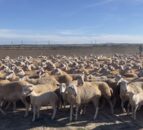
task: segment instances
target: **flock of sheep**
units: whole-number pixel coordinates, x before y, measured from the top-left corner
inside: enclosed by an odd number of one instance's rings
[[[94,116],[93,117],[94,120],[98,117],[98,112],[101,107],[106,109],[105,104],[110,105],[111,114],[114,114],[114,110],[119,104],[121,107],[123,112],[128,114],[132,113],[132,117],[136,120],[136,111],[142,107],[143,103],[143,81],[142,77],[143,73],[142,66],[142,59],[137,55],[126,55],[116,54],[109,57],[101,55],[99,56],[92,55],[86,56],[66,56],[62,55],[50,56],[40,56],[34,58],[30,56],[25,57],[21,56],[13,59],[8,56],[0,60],[0,111],[2,114],[6,114],[5,110],[6,111],[12,104],[14,112],[16,109],[16,102],[20,100],[26,107],[24,117],[28,116],[29,107],[32,109],[33,115],[32,121],[35,121],[36,117],[39,118],[40,114],[40,108],[43,106],[52,106],[53,112],[51,119],[54,119],[56,115],[57,110],[70,106],[70,121],[78,119],[78,113],[85,114],[86,110],[86,106],[90,103],[93,103]],[[125,107],[125,102],[127,102],[127,107]],[[26,100],[30,98],[30,101]],[[75,109],[75,115],[74,112],[74,107]]]

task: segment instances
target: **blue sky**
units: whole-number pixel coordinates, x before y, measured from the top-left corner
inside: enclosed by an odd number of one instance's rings
[[[11,41],[15,43],[19,43],[23,40],[23,43],[49,43],[49,41],[52,43],[88,43],[113,42],[122,43],[126,42],[133,43],[143,43],[143,0],[0,0],[0,43],[11,43]]]

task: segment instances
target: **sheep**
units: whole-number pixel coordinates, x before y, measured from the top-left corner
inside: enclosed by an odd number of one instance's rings
[[[0,84],[3,84],[11,82],[8,80],[0,80]]]
[[[58,102],[58,98],[56,94],[55,93],[51,91],[52,92],[38,93],[34,92],[36,91],[32,91],[30,95],[31,104],[33,108],[33,116],[32,121],[35,121],[35,117],[37,113],[37,117],[38,119],[40,115],[39,112],[41,106],[46,106],[50,104],[52,106],[53,110],[52,119],[54,119],[56,114]]]
[[[41,84],[35,85],[34,90],[36,93],[42,93],[50,91],[54,91],[58,88],[56,84],[56,86],[53,86],[53,84],[47,83],[45,84]]]
[[[0,80],[0,86],[3,84],[10,83],[10,81],[8,80]],[[4,100],[2,103],[1,101],[1,106],[3,106],[6,102]],[[6,107],[7,110],[8,108],[11,103],[9,102],[7,106]],[[14,110],[15,105],[13,108]]]
[[[111,109],[111,113],[113,114],[113,106],[111,100],[111,98],[113,91],[106,82],[100,82],[102,81],[98,82],[84,82],[84,75],[82,75],[78,77],[77,80],[78,80],[77,85],[80,86],[84,85],[84,83],[89,83],[94,86],[98,87],[98,88],[101,92],[102,97],[103,97],[107,100],[109,104]]]
[[[79,86],[84,84],[84,80],[85,76],[83,73],[82,75],[78,75],[76,78],[77,82],[78,87]]]
[[[124,108],[124,104],[127,100],[128,102],[130,98],[131,98],[129,93],[136,94],[142,92],[143,92],[143,82],[130,82],[130,83],[126,80],[121,78],[118,82],[118,83],[120,86],[120,91],[121,105],[123,112],[126,112],[126,109]],[[128,106],[129,108],[129,105]]]
[[[67,86],[71,81],[72,83],[72,79],[73,80],[71,76],[67,74],[62,75],[56,77],[56,78],[59,83],[65,83]]]
[[[46,76],[36,79],[27,77],[26,75],[25,78],[26,81],[35,85],[42,84],[48,84],[46,83],[51,84],[54,86],[55,86],[60,83],[54,78],[56,77],[52,76]]]
[[[55,77],[59,83],[64,83],[68,84],[73,80],[72,76],[63,71],[59,69],[54,69],[51,73],[54,77],[55,75]]]
[[[60,91],[61,99],[62,97],[61,102],[62,104],[60,105],[63,105],[65,109],[66,104],[68,103],[67,98],[67,93],[65,93],[67,87],[65,83],[60,83],[62,84],[59,84]]]
[[[25,116],[24,114],[25,118],[28,114],[29,105],[26,100],[26,98],[30,93],[32,90],[32,85],[26,82],[22,81],[14,81],[16,82],[5,83],[1,83],[0,86],[0,102],[4,100],[7,101],[11,102],[15,102],[20,99],[24,104],[26,107]],[[4,115],[4,112],[1,107],[0,110]]]
[[[70,110],[70,121],[72,121],[73,109],[74,104],[76,107],[76,113],[75,120],[77,120],[78,116],[78,111],[79,107],[81,104],[85,104],[91,101],[92,101],[96,109],[94,116],[93,120],[94,119],[95,120],[98,114],[98,108],[99,110],[98,106],[99,100],[101,96],[101,94],[100,90],[96,87],[89,83],[84,83],[84,85],[80,86],[77,87],[76,85],[72,84],[71,83],[68,87],[67,85],[66,91],[67,95],[67,99],[70,105],[71,105]]]
[[[129,96],[129,102],[131,106],[132,110],[132,116],[135,121],[136,117],[136,113],[137,109],[141,107],[143,104],[143,92],[142,92],[135,94],[131,93],[133,92],[128,92]],[[128,112],[129,112],[129,111],[128,110]]]
[[[109,79],[105,80],[105,81],[113,91],[113,93],[111,99],[112,99],[113,107],[115,107],[120,98],[119,95],[119,85],[117,85],[118,81],[120,77],[115,77],[115,79]]]
[[[106,82],[91,82],[92,85],[97,87],[100,91],[101,92],[101,96],[106,99],[110,106],[111,112],[112,115],[114,113],[113,109],[113,105],[111,101],[111,96],[112,98],[113,91]]]

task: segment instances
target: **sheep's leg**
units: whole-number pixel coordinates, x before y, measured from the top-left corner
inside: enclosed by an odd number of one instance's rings
[[[65,101],[63,101],[63,105],[62,103],[64,110],[66,108],[67,102]]]
[[[127,115],[129,115],[130,109],[130,103],[128,103],[127,110]]]
[[[136,120],[136,112],[138,108],[138,105],[137,105],[134,110],[133,115],[134,120]]]
[[[86,110],[86,105],[84,105],[82,109],[80,111],[80,115],[85,114]]]
[[[112,101],[113,103],[113,108],[114,108],[116,104],[116,100],[117,100],[115,96]]]
[[[21,100],[25,106],[26,108],[25,114],[24,117],[27,117],[28,115],[29,108],[29,104],[27,102],[25,98],[24,99],[22,98]]]
[[[124,101],[122,99],[121,104],[121,106],[124,113],[126,112],[126,109],[124,107]]]
[[[96,110],[94,116],[94,121],[96,119],[98,114],[99,108],[100,107],[96,106]]]
[[[0,111],[3,115],[7,115],[6,114],[2,109],[0,106]],[[1,99],[0,102],[1,104]]]
[[[0,112],[4,115],[6,115],[6,113],[1,109],[3,108],[0,108]]]
[[[83,106],[81,104],[80,111],[80,115],[82,115],[84,110],[83,111]]]
[[[30,106],[31,111],[33,111],[33,107],[30,103],[29,107]]]
[[[0,104],[0,107],[3,107],[5,103],[4,102],[3,100]]]
[[[100,107],[100,109],[103,109],[105,105],[105,98],[104,100],[103,98],[102,103]]]
[[[139,111],[141,109],[141,105],[139,105],[138,108]]]
[[[65,102],[63,102],[62,107],[63,108],[65,109]]]
[[[33,116],[32,121],[35,121],[36,112],[36,108],[37,107],[33,106]]]
[[[134,106],[131,106],[132,116],[133,119],[134,111]]]
[[[99,101],[100,100],[96,98],[94,102],[93,101],[94,104],[95,110],[94,119],[93,117],[94,121],[97,117],[99,109],[98,103]]]
[[[36,109],[37,114],[37,118],[41,117],[40,116],[40,108],[39,105]]]
[[[16,102],[13,102],[13,112],[16,112]]]
[[[113,106],[113,105],[110,99],[107,99],[108,102],[110,106],[111,112],[112,115],[114,113]]]
[[[11,103],[12,102],[8,102],[8,104],[6,106],[5,110],[6,110],[10,107]]]
[[[73,105],[71,105],[70,108],[70,121],[72,121],[73,109]]]
[[[87,113],[86,112],[86,104],[83,109],[83,114]]]
[[[76,106],[76,111],[75,120],[77,120],[78,116],[78,114],[79,106]]]
[[[51,117],[52,121],[55,117],[57,109],[55,106],[53,109],[52,119]]]

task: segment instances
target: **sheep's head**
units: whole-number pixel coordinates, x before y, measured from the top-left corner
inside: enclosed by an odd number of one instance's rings
[[[29,96],[33,90],[33,85],[28,83],[26,84],[22,87],[22,92],[23,96]]]
[[[57,69],[53,69],[53,72],[52,70],[51,74],[56,75],[61,75],[62,73],[60,69],[56,68]]]
[[[60,89],[60,93],[64,93],[66,91],[66,87],[67,88],[65,83],[62,83],[59,85]]]
[[[119,82],[122,77],[121,75],[117,74],[115,77],[115,81],[118,82]]]
[[[76,97],[77,95],[77,87],[75,85],[71,84],[67,87],[67,89],[66,90],[69,96],[70,95]]]
[[[120,85],[120,91],[122,91],[127,92],[128,86],[128,81],[123,79],[121,79],[118,81],[118,85]]]
[[[78,85],[83,85],[84,83],[84,78],[85,78],[84,74],[82,75],[77,76]]]

